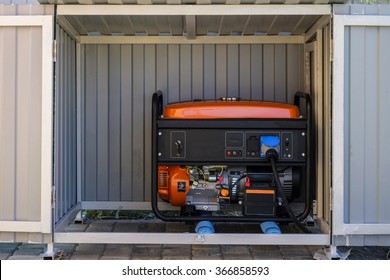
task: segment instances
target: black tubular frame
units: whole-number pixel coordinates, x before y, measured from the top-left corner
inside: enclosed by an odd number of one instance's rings
[[[162,118],[163,114],[163,95],[161,91],[158,91],[153,94],[152,105],[152,180],[151,201],[152,209],[156,217],[164,221],[175,222],[197,222],[205,220],[205,217],[199,216],[165,216],[158,208],[158,158],[157,136],[159,125],[159,123],[169,122],[171,120],[165,120]],[[312,194],[311,189],[313,177],[311,173],[315,170],[311,167],[314,162],[314,155],[312,142],[312,110],[311,97],[309,94],[302,92],[297,92],[294,99],[294,104],[299,107],[300,98],[306,100],[306,117],[305,119],[307,135],[307,150],[306,175],[306,193],[305,210],[297,217],[300,221],[304,219],[310,214],[312,202]],[[208,216],[206,220],[213,222],[227,222],[250,223],[260,223],[266,221],[272,220],[276,222],[292,222],[292,218],[272,217],[244,216],[237,217],[215,216]],[[213,120],[208,120],[196,121],[195,119],[194,124],[201,125]],[[175,123],[182,123],[184,124],[190,120],[175,120]],[[285,120],[275,120],[276,125],[285,122]],[[228,124],[230,120],[222,120],[222,123]],[[248,124],[247,120],[243,120]]]
[[[307,143],[306,141],[308,155],[306,165],[306,197],[305,210],[297,218],[301,221],[305,219],[310,213],[312,206],[312,188],[315,186],[314,181],[315,167],[314,169],[315,163],[315,147],[314,142],[313,144],[314,139],[313,135],[314,127],[313,128],[314,123],[312,120],[312,102],[311,95],[305,92],[297,91],[294,97],[294,105],[300,107],[300,101],[302,98],[305,102],[306,110],[307,134]]]

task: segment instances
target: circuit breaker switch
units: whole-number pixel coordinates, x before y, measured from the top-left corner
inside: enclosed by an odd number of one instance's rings
[[[176,155],[179,156],[181,155],[182,151],[182,142],[180,140],[176,140],[175,142],[176,148]]]

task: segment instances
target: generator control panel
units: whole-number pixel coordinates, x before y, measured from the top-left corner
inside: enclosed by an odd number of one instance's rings
[[[158,132],[158,160],[162,162],[168,162],[172,161],[179,162],[213,161],[224,162],[239,162],[241,161],[266,162],[266,151],[273,148],[279,155],[279,161],[292,162],[306,162],[306,137],[305,130],[300,129],[272,130],[236,130],[214,129],[192,129],[160,129]]]

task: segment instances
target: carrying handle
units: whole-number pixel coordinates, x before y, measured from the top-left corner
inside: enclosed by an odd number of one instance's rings
[[[159,90],[153,94],[152,103],[152,108],[153,120],[156,120],[160,118],[163,114],[163,95],[161,91]]]
[[[305,92],[297,91],[294,97],[294,105],[300,107],[300,99],[304,99],[306,108],[306,116],[305,116],[307,124],[307,157],[306,170],[307,174],[306,175],[306,184],[307,182],[306,191],[306,203],[304,212],[300,215],[298,217],[299,220],[303,220],[309,214],[312,207],[312,199],[313,191],[312,189],[315,184],[314,182],[315,178],[315,146],[313,134],[315,130],[314,129],[312,118],[312,99],[310,94]]]
[[[299,91],[295,93],[294,100],[294,105],[298,107],[299,109],[300,105],[300,99],[304,99],[305,100],[306,112],[306,116],[305,116],[308,121],[310,121],[312,116],[311,113],[312,115],[311,109],[312,111],[312,102],[311,95],[308,93],[300,91]]]

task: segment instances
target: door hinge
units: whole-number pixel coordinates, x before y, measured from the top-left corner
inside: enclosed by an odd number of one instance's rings
[[[52,187],[51,196],[51,203],[52,207],[54,207],[56,200],[56,190],[55,186]]]
[[[331,39],[330,42],[330,62],[333,62],[334,56],[334,50],[333,39]]]
[[[313,200],[312,204],[313,206],[313,211],[312,211],[315,216],[318,214],[318,209],[317,200]]]
[[[333,187],[330,187],[330,194],[329,203],[329,207],[330,211],[333,211],[333,194],[334,196],[333,192],[334,194],[333,189]]]
[[[53,40],[52,51],[53,58],[52,56],[52,58],[54,63],[56,62],[57,52],[57,41],[55,40]]]

